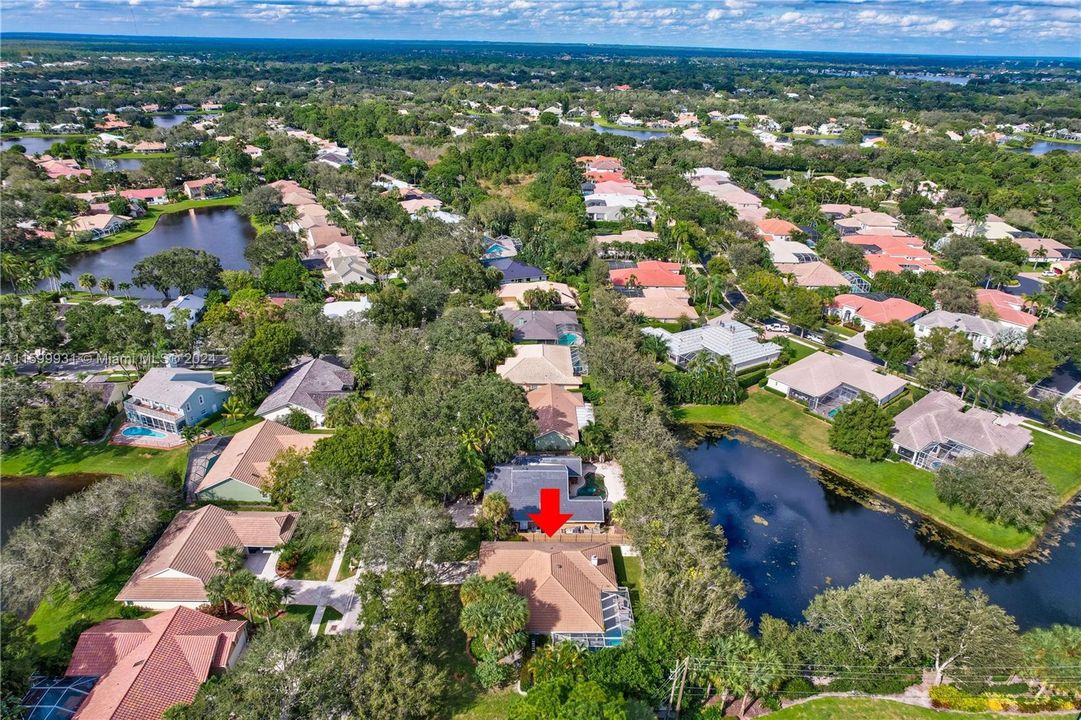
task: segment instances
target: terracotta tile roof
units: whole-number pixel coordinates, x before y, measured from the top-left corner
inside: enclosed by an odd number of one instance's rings
[[[658,234],[654,232],[635,229],[621,231],[623,232],[616,234],[597,235],[592,239],[602,245],[606,244],[623,242],[627,243],[642,244],[658,240]]]
[[[302,433],[270,420],[264,421],[242,431],[233,436],[224,450],[196,488],[196,493],[200,493],[230,479],[236,480],[260,490],[264,488],[268,468],[276,456],[286,449],[310,450],[322,436]]]
[[[799,227],[792,223],[786,220],[777,218],[767,218],[756,221],[755,224],[763,235],[789,235],[793,232],[798,231]]]
[[[902,298],[892,297],[881,299],[865,295],[851,294],[842,294],[834,297],[833,308],[851,308],[860,318],[876,324],[899,320],[906,323],[927,311],[923,307]]]
[[[627,297],[627,307],[629,313],[664,321],[673,321],[685,316],[693,320],[699,317],[697,312],[689,302],[690,297],[684,288],[672,288],[646,287],[641,290],[641,295]]]
[[[553,432],[557,432],[577,443],[579,439],[578,409],[586,404],[580,393],[569,392],[565,388],[552,384],[546,384],[527,393],[526,399],[531,408],[535,411],[537,418],[538,436]]]
[[[633,268],[622,268],[610,270],[610,278],[615,286],[625,286],[633,275],[639,287],[686,287],[686,277],[679,274],[682,266],[678,263],[674,263],[658,261],[642,261]]]
[[[498,374],[515,384],[528,386],[548,384],[555,384],[578,387],[581,383],[581,378],[575,375],[570,347],[561,345],[538,344],[515,346],[515,353],[495,369]]]
[[[308,244],[312,249],[325,247],[337,243],[349,245],[353,245],[354,241],[352,237],[346,234],[338,227],[326,225],[314,226],[308,229]]]
[[[479,573],[489,578],[501,572],[509,572],[517,583],[519,593],[528,599],[530,615],[527,631],[533,633],[567,632],[571,633],[604,632],[604,621],[601,609],[601,591],[616,591],[617,584],[610,546],[604,543],[485,542],[481,544]],[[596,555],[597,565],[591,562]]]
[[[142,620],[108,620],[89,629],[80,636],[66,672],[68,676],[96,676],[100,678],[75,715],[76,720],[159,720],[168,708],[178,703],[190,702],[212,671],[225,669],[235,647],[245,639],[246,625],[245,621],[223,620],[182,606]]]
[[[977,301],[981,308],[989,305],[1003,322],[1023,328],[1030,328],[1038,323],[1039,317],[1024,311],[1024,299],[996,289],[979,289],[976,293]]]
[[[216,553],[222,546],[274,548],[292,535],[299,512],[231,512],[213,505],[208,505],[195,510],[179,512],[147,555],[117,596],[117,601],[157,601],[200,602],[206,600],[205,583],[220,571],[215,566]]]
[[[820,261],[803,263],[775,263],[777,270],[783,275],[790,274],[794,276],[796,286],[808,288],[850,286],[850,281],[837,271],[828,265]]]
[[[503,302],[504,307],[518,308],[526,305],[525,298],[526,292],[533,289],[546,290],[556,290],[560,297],[560,304],[567,308],[578,308],[577,292],[565,284],[552,281],[537,281],[535,282],[507,283],[502,285],[498,292],[498,296]]]

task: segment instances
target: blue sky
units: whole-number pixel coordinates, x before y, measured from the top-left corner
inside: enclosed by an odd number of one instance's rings
[[[3,0],[3,31],[231,37],[309,37],[600,43],[936,54],[1081,56],[1081,0],[729,0]]]

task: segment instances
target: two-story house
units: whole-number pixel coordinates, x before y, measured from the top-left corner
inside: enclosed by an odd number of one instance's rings
[[[153,368],[131,388],[128,398],[124,403],[125,413],[129,422],[174,433],[186,426],[193,426],[201,420],[219,412],[230,393],[226,387],[215,382],[212,372],[191,370],[183,368]]]

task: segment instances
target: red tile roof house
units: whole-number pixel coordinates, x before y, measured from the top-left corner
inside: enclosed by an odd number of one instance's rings
[[[1002,323],[1026,330],[1037,324],[1039,320],[1037,316],[1025,311],[1024,299],[996,289],[979,289],[976,293],[976,297],[981,310],[988,307],[992,309]]]
[[[134,189],[120,191],[120,196],[130,200],[140,200],[144,201],[149,205],[160,205],[168,202],[167,190],[160,186],[159,188]]]
[[[216,177],[211,176],[200,179],[187,181],[183,183],[183,190],[190,199],[197,200],[210,198],[222,195],[222,186],[220,182]]]
[[[251,554],[269,551],[287,541],[292,536],[299,513],[285,512],[228,511],[213,505],[207,505],[195,510],[182,511],[177,514],[115,599],[127,605],[159,610],[180,607],[197,608],[207,603],[206,582],[221,572],[215,564],[217,550],[227,546],[238,547]]]
[[[680,274],[682,266],[677,263],[650,260],[639,262],[635,268],[620,268],[610,270],[610,277],[613,284],[618,287],[626,287],[631,285],[639,287],[686,287],[686,277]]]
[[[848,322],[857,317],[868,331],[876,325],[896,320],[909,323],[925,313],[926,309],[921,306],[901,298],[893,297],[878,293],[866,294],[843,294],[836,296],[829,309],[830,313],[840,318],[842,322]]]
[[[799,227],[792,223],[786,220],[777,218],[766,218],[755,222],[760,235],[768,241],[777,241],[788,240],[793,232],[799,231]]]
[[[77,643],[65,675],[98,677],[96,683],[73,717],[77,720],[159,720],[169,707],[193,700],[200,686],[210,675],[220,673],[234,665],[246,646],[247,626],[243,620],[223,620],[185,607],[178,607],[146,619],[108,620],[83,631]]]
[[[855,234],[841,236],[844,242],[860,246],[864,253],[868,264],[868,274],[872,277],[878,272],[886,271],[893,272],[900,272],[907,269],[918,273],[927,272],[938,272],[942,269],[936,265],[930,252],[925,248],[922,240],[916,236],[896,235]]]
[[[538,450],[571,450],[580,441],[580,429],[592,422],[593,416],[592,404],[586,402],[580,393],[571,392],[560,386],[552,384],[546,384],[529,391],[526,396],[527,401],[537,418],[537,433],[534,438],[534,447]]]

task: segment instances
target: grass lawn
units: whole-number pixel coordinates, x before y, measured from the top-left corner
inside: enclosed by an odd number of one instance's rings
[[[612,546],[613,561],[619,585],[628,588],[633,609],[638,609],[642,580],[642,563],[640,557],[628,557],[623,555],[619,547]]]
[[[769,715],[778,720],[848,720],[857,718],[863,720],[989,720],[1005,717],[1001,714],[940,711],[912,706],[889,700],[875,700],[864,698],[830,698],[815,699]],[[1064,714],[1056,714],[1051,717],[1074,717],[1075,713],[1069,712]]]
[[[503,689],[485,693],[477,697],[469,706],[462,709],[452,716],[452,720],[505,720],[514,706],[518,703],[521,698],[514,689]]]
[[[318,633],[319,634],[325,634],[326,629],[328,622],[334,622],[342,619],[343,615],[333,607],[327,606],[325,609]]]
[[[105,475],[130,475],[144,471],[157,476],[167,477],[172,474],[183,475],[188,451],[186,447],[167,451],[125,446],[115,446],[102,441],[96,444],[65,448],[45,447],[26,448],[4,453],[0,465],[0,474],[7,476],[51,476],[82,473],[91,473]]]
[[[200,424],[201,429],[207,430],[216,435],[233,435],[262,421],[263,418],[253,415],[249,415],[233,420],[226,418],[222,415],[219,415],[211,422],[204,426]]]
[[[1025,550],[1034,539],[1032,534],[995,523],[957,507],[951,507],[940,501],[935,493],[932,473],[901,462],[873,462],[847,456],[830,448],[828,442],[828,423],[811,416],[797,403],[753,387],[746,401],[738,405],[716,406],[684,406],[679,420],[688,424],[736,426],[772,441],[862,486],[886,496],[915,511],[998,553],[1015,553]],[[1047,436],[1035,439],[1032,454],[1038,466],[1055,473],[1054,483],[1065,493],[1070,482],[1078,485],[1076,447]],[[1073,469],[1072,482],[1066,475]],[[1066,463],[1066,468],[1052,467]]]
[[[64,630],[78,621],[84,619],[94,623],[120,616],[121,604],[114,599],[138,564],[138,557],[128,562],[120,564],[116,570],[102,582],[90,590],[79,595],[59,599],[47,597],[41,601],[28,621],[35,627],[37,641],[46,653],[58,650],[59,639]]]
[[[235,196],[205,200],[190,200],[158,206],[151,206],[145,215],[132,221],[127,229],[96,241],[79,244],[77,253],[95,251],[131,241],[147,233],[155,227],[159,218],[165,214],[188,211],[192,209],[210,207],[233,206],[239,205],[241,196]]]
[[[1034,463],[1045,475],[1060,495],[1060,499],[1064,503],[1081,491],[1081,446],[1037,431],[1032,431],[1033,443],[1029,452]]]
[[[294,578],[300,580],[311,580],[326,581],[337,549],[337,540],[314,551],[305,553],[301,556],[293,574]]]

